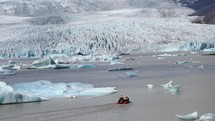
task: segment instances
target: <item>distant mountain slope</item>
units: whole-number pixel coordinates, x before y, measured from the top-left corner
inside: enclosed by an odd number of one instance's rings
[[[143,8],[147,7],[147,8],[151,7],[155,8],[164,7],[173,7],[176,5],[169,2],[171,0],[119,0],[0,0],[0,15],[4,15],[25,16],[31,16],[52,15],[60,14],[65,13],[73,14],[74,13],[81,13],[88,12],[103,11],[112,10],[130,8]]]
[[[192,14],[190,15],[197,16],[206,16],[201,20],[196,22],[200,23],[213,24],[215,24],[215,4],[211,4],[213,5],[210,5],[206,7],[204,7],[204,8],[199,10]]]
[[[197,11],[211,5],[215,3],[215,0],[174,0],[175,2],[183,6],[189,7]]]
[[[197,11],[190,15],[193,16],[204,16],[203,18],[199,18],[193,21],[195,23],[213,24],[215,24],[215,0],[173,0],[177,3],[183,6],[189,7],[195,10],[195,11]]]

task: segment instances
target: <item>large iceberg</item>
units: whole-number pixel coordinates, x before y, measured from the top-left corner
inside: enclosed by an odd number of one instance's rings
[[[0,104],[7,104],[16,103],[31,102],[37,102],[41,101],[41,98],[39,97],[29,95],[16,92],[14,90],[11,86],[6,85],[6,83],[4,82],[0,82]]]
[[[88,97],[96,96],[100,96],[108,94],[117,92],[117,90],[113,87],[107,87],[97,88],[95,87],[91,84],[85,84],[77,82],[71,83],[52,83],[49,81],[41,80],[34,82],[18,83],[10,86],[3,82],[0,82],[0,104],[12,103],[31,102],[46,100],[52,98],[75,97],[82,96],[90,96]]]

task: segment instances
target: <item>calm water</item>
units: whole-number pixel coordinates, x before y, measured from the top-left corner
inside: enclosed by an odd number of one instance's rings
[[[130,61],[125,61],[120,65],[112,65],[112,67],[133,67],[135,72],[137,70],[137,77],[126,77],[125,71],[117,72],[110,72],[106,71],[111,67],[107,64],[96,64],[97,68],[91,69],[56,70],[26,70],[20,71],[15,75],[6,77],[2,80],[10,84],[29,81],[46,80],[54,82],[80,82],[93,84],[96,86],[113,86],[117,87],[118,93],[108,95],[100,97],[90,98],[83,97],[74,99],[67,98],[63,99],[55,99],[38,103],[33,103],[10,105],[4,105],[0,106],[0,121],[132,121],[178,121],[174,114],[188,114],[198,110],[200,116],[206,113],[215,113],[215,87],[215,73],[215,56],[206,56],[194,55],[175,57],[168,57],[163,60],[158,60],[150,55],[144,56],[140,55],[136,56],[126,56],[122,58],[124,59],[132,57],[136,60]],[[182,87],[179,94],[172,94],[162,88],[160,85],[168,82],[173,79],[174,84],[180,84]],[[120,94],[129,96],[132,102],[130,105],[118,105],[114,104]],[[176,65],[175,61],[188,61],[193,62],[186,65]],[[146,85],[149,83],[155,85],[153,90],[149,90]],[[204,64],[204,70],[202,70],[197,67]]]

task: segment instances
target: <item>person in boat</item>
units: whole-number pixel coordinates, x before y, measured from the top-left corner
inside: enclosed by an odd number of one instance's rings
[[[123,104],[124,103],[124,99],[122,95],[118,98],[118,102],[117,103],[119,104]]]
[[[126,104],[130,103],[130,100],[128,96],[127,95],[124,99],[123,97],[123,103]]]

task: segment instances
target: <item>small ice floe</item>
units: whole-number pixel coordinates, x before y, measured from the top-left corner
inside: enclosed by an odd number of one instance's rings
[[[95,65],[89,64],[80,64],[82,65],[78,65],[77,68],[85,68],[83,69],[95,68]]]
[[[170,93],[174,94],[179,93],[181,86],[182,85],[172,85],[173,81],[171,79],[171,81],[165,84],[160,85],[165,89],[169,91]]]
[[[197,52],[191,51],[190,54],[197,54]]]
[[[160,60],[164,60],[166,58],[164,57],[159,57],[156,59]]]
[[[151,57],[174,57],[179,55],[176,54],[169,54],[165,53],[165,54],[154,55]]]
[[[185,61],[178,61],[174,64],[186,64],[191,62]]]
[[[110,65],[120,64],[124,64],[124,63],[117,61],[119,60],[113,60],[115,61],[111,61]]]
[[[108,71],[122,71],[133,70],[133,68],[127,67],[119,67],[117,68],[109,68]]]
[[[147,84],[148,89],[153,89],[154,85],[152,84]]]
[[[175,86],[171,86],[168,88],[169,92],[171,92],[173,94],[179,93],[179,91],[181,87],[180,85],[173,85]]]
[[[180,119],[183,120],[195,120],[199,118],[198,113],[197,111],[194,112],[190,114],[184,115],[177,115],[179,114],[175,115],[175,116]]]
[[[198,69],[202,70],[206,69],[204,67],[204,65],[200,65],[202,66],[197,66]]]
[[[172,86],[173,81],[171,79],[171,81],[165,84],[160,85],[165,89],[167,89]]]
[[[127,77],[133,77],[137,76],[137,73],[132,71],[127,71],[126,73]]]
[[[203,115],[197,120],[195,121],[215,121],[215,114],[211,113],[208,113]]]
[[[76,95],[72,95],[71,98],[73,98],[73,99],[78,97],[74,96]]]

